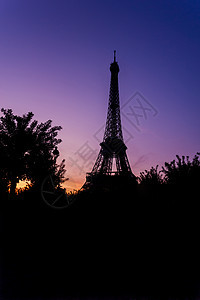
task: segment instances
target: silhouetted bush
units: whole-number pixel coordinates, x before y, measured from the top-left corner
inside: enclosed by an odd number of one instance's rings
[[[171,184],[194,184],[198,182],[200,182],[200,161],[199,159],[200,153],[197,153],[194,157],[192,161],[189,160],[189,156],[182,156],[182,158],[181,159],[179,155],[176,155],[177,160],[174,160],[169,163],[165,162],[165,167],[162,167],[162,171],[164,174],[164,179],[166,183]]]
[[[153,166],[149,171],[145,170],[144,172],[141,172],[139,177],[138,178],[139,183],[142,184],[162,184],[163,182],[163,177],[160,171],[158,171],[158,165],[154,168]]]
[[[158,164],[155,168],[153,167],[149,170],[150,171],[146,170],[143,172],[141,172],[139,177],[138,178],[138,182],[143,185],[167,184],[176,184],[181,185],[179,184],[186,185],[197,184],[200,180],[200,158],[199,160],[200,153],[197,152],[192,161],[189,160],[189,156],[182,156],[182,158],[181,159],[179,155],[176,155],[177,160],[174,160],[169,163],[165,162],[165,166],[159,171],[158,170]]]

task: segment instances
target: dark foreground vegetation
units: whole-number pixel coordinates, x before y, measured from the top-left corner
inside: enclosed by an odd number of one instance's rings
[[[74,298],[94,297],[120,299],[129,299],[133,297],[151,296],[151,299],[184,299],[188,296],[195,300],[199,294],[200,280],[199,269],[200,265],[199,256],[199,230],[200,226],[199,209],[199,191],[198,187],[138,185],[132,189],[104,192],[83,192],[74,198],[74,202],[69,207],[57,210],[45,204],[39,192],[26,193],[22,199],[5,201],[1,202],[1,217],[3,236],[2,249],[3,253],[2,270],[3,281],[2,290],[5,299],[36,299],[40,297],[44,299]]]
[[[95,299],[198,299],[200,295],[200,260],[199,231],[200,227],[199,206],[200,161],[198,152],[191,162],[189,157],[178,157],[173,162],[167,163],[159,172],[157,167],[141,173],[137,185],[113,179],[111,186],[104,184],[66,197],[61,186],[64,180],[64,161],[58,166],[57,161],[59,154],[57,145],[62,141],[56,138],[60,126],[51,127],[51,120],[40,124],[32,120],[33,114],[29,113],[21,117],[14,115],[11,110],[2,110],[3,114],[0,121],[0,196],[1,264],[1,294],[3,299]],[[30,187],[17,194],[16,186],[19,180],[30,180]],[[51,197],[62,195],[59,199],[60,209],[54,207],[59,203],[49,197],[47,206],[43,191],[52,192],[52,180],[54,184],[53,192],[45,195]]]

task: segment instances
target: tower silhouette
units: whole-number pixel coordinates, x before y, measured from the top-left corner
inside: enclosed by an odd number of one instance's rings
[[[119,66],[116,60],[116,51],[114,51],[114,60],[110,66],[111,75],[110,88],[108,108],[106,124],[103,140],[100,144],[101,148],[93,168],[91,172],[87,173],[86,182],[83,187],[88,187],[92,183],[99,181],[104,182],[109,180],[109,178],[120,177],[120,179],[131,179],[136,181],[136,176],[132,173],[131,169],[126,152],[127,148],[124,142],[123,138],[121,122],[120,109],[119,97],[118,80]],[[116,165],[116,171],[113,171],[114,161]]]

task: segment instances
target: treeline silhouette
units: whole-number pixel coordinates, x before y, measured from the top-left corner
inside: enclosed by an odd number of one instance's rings
[[[15,116],[11,110],[2,110],[3,114],[0,121],[1,187],[1,225],[2,239],[1,247],[2,259],[2,281],[1,292],[5,299],[120,299],[198,299],[200,292],[199,230],[200,226],[199,209],[199,195],[200,165],[199,152],[191,159],[177,156],[175,161],[168,163],[159,171],[157,166],[140,173],[137,186],[118,182],[103,189],[102,186],[81,191],[71,195],[71,205],[62,209],[57,209],[52,205],[47,205],[41,195],[41,183],[50,174],[58,191],[64,179],[64,161],[58,166],[56,162],[59,155],[57,147],[61,140],[56,138],[61,127],[51,127],[51,120],[40,124],[32,120],[33,114],[29,113],[21,117]],[[16,183],[22,179],[29,179],[31,183],[29,188],[19,194],[16,193]]]
[[[14,115],[11,109],[0,109],[3,114],[0,119],[0,186],[1,194],[8,193],[13,197],[16,193],[16,187],[18,182],[28,180],[29,184],[26,189],[41,190],[41,184],[48,175],[51,175],[53,181],[55,186],[61,188],[61,184],[68,179],[64,178],[65,171],[65,159],[58,166],[57,159],[60,155],[57,147],[62,141],[57,138],[58,132],[62,129],[61,126],[51,126],[51,120],[39,124],[37,120],[32,120],[34,115],[32,112],[20,116]],[[165,184],[184,185],[190,185],[194,186],[199,184],[200,178],[200,154],[198,151],[191,162],[188,156],[181,156],[177,155],[175,160],[165,164],[159,172],[157,166],[152,168],[148,171],[141,172],[137,180],[139,184],[144,185]]]

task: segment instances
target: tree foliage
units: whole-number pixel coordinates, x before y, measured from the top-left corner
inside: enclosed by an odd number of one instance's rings
[[[145,172],[141,172],[139,177],[138,180],[140,184],[162,184],[163,182],[163,177],[160,171],[158,171],[158,164],[155,168],[153,166],[149,171],[147,170],[143,171]]]
[[[189,156],[184,156],[180,157],[179,155],[176,155],[176,160],[174,160],[169,163],[165,162],[165,164],[159,172],[158,170],[158,164],[155,168],[153,167],[148,171],[141,172],[139,177],[138,178],[139,183],[142,184],[187,184],[195,184],[199,182],[200,182],[200,153],[197,152],[192,161],[190,161]]]
[[[39,124],[37,120],[32,120],[34,115],[31,111],[21,116],[14,115],[12,109],[2,109],[3,116],[1,116],[0,121],[0,173],[1,185],[3,184],[5,189],[10,188],[11,193],[15,193],[16,184],[21,180],[30,180],[33,185],[37,185],[49,174],[53,174],[57,181],[58,186],[64,179],[64,159],[60,165],[57,165],[56,161],[59,155],[57,145],[61,143],[61,139],[57,139],[58,132],[62,129],[61,126],[51,126],[52,122],[51,120]]]
[[[191,184],[195,183],[200,180],[200,161],[199,159],[200,153],[197,153],[194,157],[192,161],[189,160],[189,156],[182,156],[182,158],[178,155],[176,155],[177,160],[174,160],[169,163],[165,162],[165,167],[162,167],[162,172],[164,173],[165,181],[166,183],[171,184]]]

